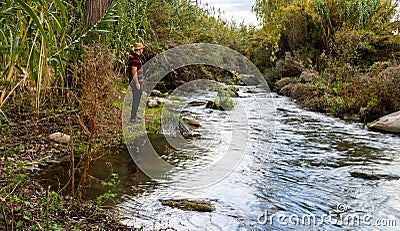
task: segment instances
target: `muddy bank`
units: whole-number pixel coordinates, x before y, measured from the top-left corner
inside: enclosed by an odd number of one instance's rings
[[[0,225],[0,230],[55,229],[63,229],[78,228],[82,230],[92,230],[96,229],[111,230],[129,230],[129,227],[120,224],[118,218],[97,204],[95,200],[78,200],[71,198],[67,192],[62,190],[63,186],[59,180],[57,188],[47,187],[43,182],[39,184],[38,175],[43,168],[64,159],[64,164],[70,163],[71,143],[54,142],[48,136],[55,132],[71,134],[71,130],[78,129],[79,125],[74,120],[68,120],[68,113],[62,112],[57,113],[36,115],[32,114],[15,114],[11,122],[1,121],[0,151],[1,155],[0,166],[0,187],[4,190],[0,190],[0,205],[2,209]],[[114,136],[113,141],[103,143],[103,147],[110,147],[119,144],[118,137]],[[71,147],[79,149],[80,144],[74,143]],[[68,174],[71,168],[67,167],[63,170]],[[54,174],[54,179],[61,176]]]

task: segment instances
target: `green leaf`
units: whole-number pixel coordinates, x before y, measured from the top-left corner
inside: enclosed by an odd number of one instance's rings
[[[17,52],[16,52],[19,42],[20,38],[18,37],[17,36],[14,40],[13,45],[11,49],[11,57],[12,61],[16,61],[14,60],[17,54]]]
[[[334,87],[333,89],[332,89],[335,95],[338,95],[339,94],[338,89]]]
[[[10,62],[9,62],[4,69],[4,70],[1,76],[0,75],[0,79],[4,79],[4,78],[8,72],[10,68],[11,64]]]
[[[55,1],[57,5],[60,10],[63,17],[65,20],[67,17],[67,9],[65,5],[64,5],[62,1],[58,0],[55,0]]]
[[[111,33],[111,31],[107,30],[96,29],[94,30],[93,31],[93,32],[102,33]]]
[[[19,220],[16,225],[16,228],[18,228],[22,226],[23,224],[24,223],[20,220]]]
[[[49,16],[50,14],[52,18],[56,23],[57,28],[61,31],[62,29],[63,31],[63,27],[60,22],[56,15],[52,14],[54,13],[49,12]]]
[[[0,108],[0,118],[2,118],[7,122],[9,123],[10,121],[8,118]]]
[[[16,0],[16,2],[18,2],[25,11],[29,14],[33,21],[40,31],[45,40],[46,42],[47,40],[47,36],[43,27],[41,21],[34,11],[33,11],[31,7],[27,5],[24,1],[20,0]]]
[[[10,81],[4,80],[0,80],[0,86],[9,86],[13,83]]]

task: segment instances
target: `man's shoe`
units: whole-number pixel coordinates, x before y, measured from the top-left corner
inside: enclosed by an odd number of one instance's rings
[[[144,121],[139,117],[137,117],[130,120],[132,123],[138,123]]]

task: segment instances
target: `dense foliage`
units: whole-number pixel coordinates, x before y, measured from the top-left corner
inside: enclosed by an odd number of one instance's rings
[[[313,0],[277,1],[257,0],[254,10],[263,23],[260,32],[262,39],[258,41],[263,45],[270,46],[274,54],[279,51],[292,51],[301,48],[310,48],[331,53],[342,54],[340,43],[351,39],[348,37],[337,38],[348,33],[357,34],[364,37],[368,40],[355,45],[369,45],[368,43],[370,38],[378,35],[387,35],[398,29],[399,24],[397,20],[393,20],[396,12],[396,4],[390,0]]]
[[[83,43],[90,41],[86,38],[96,33],[107,32],[98,25],[91,28],[84,28],[83,3],[79,1],[63,1],[59,0],[49,1],[36,0],[27,2],[20,0],[15,1],[3,0],[1,4],[0,21],[2,22],[0,28],[0,51],[2,55],[0,59],[0,84],[1,90],[0,105],[4,106],[11,99],[17,104],[29,106],[35,105],[37,111],[44,104],[51,103],[62,94],[65,89],[77,87],[78,77],[74,71],[83,53]],[[110,10],[102,21],[111,21],[117,18]]]
[[[273,86],[280,78],[287,77],[278,82],[276,90],[283,94],[296,98],[303,105],[314,110],[329,112],[338,116],[343,116],[347,114],[361,116],[364,122],[368,122],[393,111],[400,110],[400,106],[398,102],[400,85],[399,76],[395,70],[399,68],[397,61],[400,57],[399,22],[396,12],[397,3],[390,0],[314,0],[276,1],[258,0],[254,8],[256,13],[263,23],[257,40],[258,46],[267,48],[273,63],[261,62],[260,68],[266,67],[265,72],[268,81]]]
[[[192,4],[188,1],[170,0],[156,1],[135,1],[123,0],[113,1],[103,18],[96,24],[89,28],[85,26],[84,2],[72,0],[53,0],[49,1],[35,0],[27,2],[20,0],[2,0],[0,15],[0,51],[1,55],[0,60],[0,108],[4,108],[7,102],[25,106],[18,108],[21,112],[29,108],[36,108],[38,112],[41,107],[50,105],[64,98],[66,90],[79,88],[81,83],[78,69],[80,61],[85,58],[83,46],[100,40],[104,47],[111,48],[114,55],[114,68],[118,73],[123,74],[126,63],[126,58],[131,49],[134,42],[143,42],[147,46],[146,57],[150,58],[165,49],[179,45],[200,42],[216,43],[230,46],[234,48],[245,50],[239,42],[247,32],[247,27],[228,26],[228,22],[216,19],[216,12],[209,9],[202,9]]]

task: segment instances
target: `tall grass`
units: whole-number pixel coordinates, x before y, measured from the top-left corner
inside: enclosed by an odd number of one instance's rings
[[[331,39],[333,34],[338,31],[343,29],[350,30],[358,30],[371,31],[377,33],[381,32],[381,30],[390,27],[391,21],[396,12],[396,5],[389,0],[350,0],[352,1],[344,0],[315,0],[313,4],[312,15],[314,20],[320,24],[320,26],[324,33],[326,40]]]
[[[99,39],[103,35],[118,31],[112,31],[113,24],[118,22],[118,11],[126,10],[115,1],[101,20],[91,28],[84,28],[84,6],[82,1],[73,0],[35,0],[27,2],[22,0],[3,0],[0,15],[0,56],[0,108],[17,92],[27,93],[27,101],[33,103],[38,113],[42,104],[51,103],[52,98],[50,93],[62,94],[66,88],[76,87],[78,77],[74,67],[78,65],[83,53],[83,45]],[[129,23],[118,23],[118,25],[125,25]],[[110,41],[103,39],[105,43]],[[127,43],[122,45],[126,47]]]
[[[146,46],[145,54],[147,59],[166,49],[179,45],[200,42],[214,43],[228,46],[245,53],[251,45],[248,35],[250,29],[242,25],[235,25],[220,18],[217,10],[209,8],[200,8],[192,4],[187,0],[164,0],[160,1],[118,0],[113,1],[103,18],[91,27],[87,29],[85,22],[85,1],[71,0],[1,0],[0,23],[0,109],[7,105],[23,105],[22,110],[35,109],[38,114],[43,106],[56,107],[59,102],[64,103],[67,97],[66,91],[79,89],[79,74],[76,70],[80,60],[84,59],[84,45],[99,41],[106,47],[112,50],[115,56],[114,69],[120,72],[126,71],[126,60],[134,42],[143,42]]]
[[[35,94],[35,105],[38,111],[40,107],[42,97],[53,83],[64,83],[66,75],[65,68],[70,60],[80,52],[73,53],[79,49],[71,45],[73,39],[79,36],[72,30],[72,26],[77,26],[68,19],[67,2],[58,0],[52,1],[45,1],[35,0],[28,3],[21,0],[15,1],[5,1],[0,16],[0,20],[3,21],[0,31],[3,36],[0,41],[2,45],[0,49],[4,55],[1,59],[2,66],[0,79],[2,80],[0,103],[1,107],[18,88],[33,87]]]
[[[108,22],[109,26],[102,24],[110,29],[110,33],[103,35],[102,40],[105,46],[110,45],[113,47],[116,58],[115,63],[115,69],[121,71],[126,70],[126,60],[130,52],[133,48],[133,44],[136,42],[140,42],[144,43],[148,46],[153,41],[155,41],[155,37],[149,21],[148,10],[150,3],[149,1],[142,1],[120,0],[117,4],[114,0],[115,5],[110,6],[115,10],[116,15],[118,15],[118,22]]]

